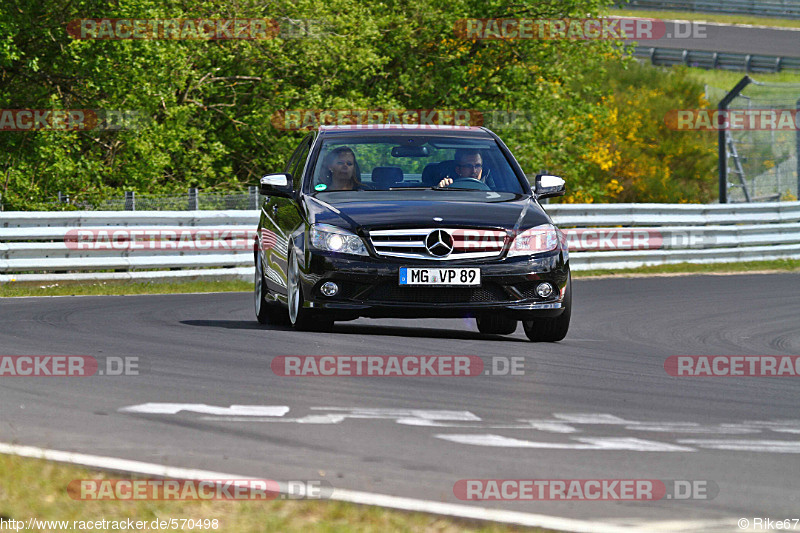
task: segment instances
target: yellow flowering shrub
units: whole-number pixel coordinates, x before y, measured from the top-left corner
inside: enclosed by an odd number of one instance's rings
[[[702,85],[688,79],[683,68],[663,69],[631,62],[626,64],[614,63],[609,65],[606,82],[610,92],[599,100],[605,113],[583,117],[583,124],[592,130],[591,145],[579,156],[587,172],[575,185],[577,189],[564,198],[563,202],[677,202],[704,203],[714,200],[717,190],[717,149],[715,132],[677,131],[669,128],[665,118],[670,111],[711,106],[704,97]]]

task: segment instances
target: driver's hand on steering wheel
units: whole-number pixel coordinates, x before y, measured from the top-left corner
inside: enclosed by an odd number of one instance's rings
[[[448,186],[453,183],[454,179],[447,177],[445,178],[444,178],[438,183],[438,187],[444,187]]]

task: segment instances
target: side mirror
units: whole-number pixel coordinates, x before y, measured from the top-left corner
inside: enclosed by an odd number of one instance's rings
[[[534,191],[538,199],[561,196],[565,194],[566,189],[565,184],[565,180],[559,176],[540,174],[535,177],[535,184]]]
[[[291,175],[286,173],[280,173],[276,174],[270,174],[263,176],[260,180],[260,184],[259,191],[262,196],[277,196],[291,198],[293,194],[291,182]]]

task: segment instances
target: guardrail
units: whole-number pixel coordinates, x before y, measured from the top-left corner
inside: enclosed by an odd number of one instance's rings
[[[743,14],[795,19],[800,17],[800,3],[796,0],[627,0],[617,0],[616,5],[623,8],[644,9],[690,11],[714,13]]]
[[[80,280],[221,279],[253,277],[253,247],[259,212],[254,210],[228,210],[224,211],[146,211],[124,212],[97,211],[41,212],[0,212],[0,282]]]
[[[253,279],[253,246],[259,211],[238,211],[149,212],[0,212],[0,282],[28,282],[72,280],[229,279]],[[630,268],[640,266],[687,262],[708,263],[800,258],[800,202],[773,202],[769,203],[712,205],[679,204],[550,204],[545,208],[566,234],[570,247],[570,263],[574,270]]]
[[[641,59],[647,59],[654,65],[666,66],[683,65],[711,69],[720,69],[753,72],[779,72],[783,70],[800,70],[800,58],[717,52],[667,48],[660,48],[636,46],[634,50],[634,56]]]
[[[716,263],[800,258],[800,202],[766,202],[755,204],[698,205],[692,204],[557,204],[545,206],[554,221],[567,233],[570,246],[570,263],[573,270],[611,269],[634,268],[639,266],[684,263]]]

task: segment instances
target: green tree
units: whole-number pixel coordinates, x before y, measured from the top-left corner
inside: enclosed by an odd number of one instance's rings
[[[606,2],[599,0],[546,1],[527,6],[492,0],[431,0],[364,3],[354,0],[257,2],[252,0],[224,3],[211,0],[128,0],[117,2],[78,0],[65,4],[54,0],[6,0],[0,8],[0,101],[3,109],[97,109],[134,111],[140,119],[135,128],[116,131],[51,131],[1,132],[0,143],[3,199],[6,209],[46,208],[59,190],[69,194],[73,202],[94,202],[127,189],[150,194],[184,191],[189,185],[214,190],[240,190],[266,171],[281,168],[302,133],[276,129],[270,121],[276,111],[291,109],[463,109],[524,111],[532,120],[529,129],[498,130],[529,174],[543,168],[565,174],[573,188],[597,195],[605,189],[601,177],[590,174],[593,132],[582,117],[604,115],[602,75],[608,63],[621,55],[610,42],[554,40],[465,40],[455,34],[457,21],[469,18],[580,18],[597,14]],[[287,25],[289,20],[322,20],[320,36],[261,40],[78,40],[67,35],[69,21],[90,18],[183,19],[198,18],[270,18]]]

